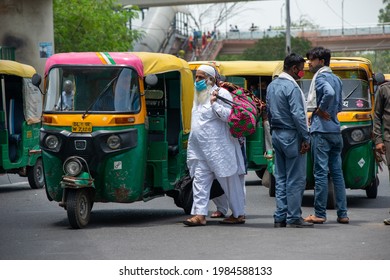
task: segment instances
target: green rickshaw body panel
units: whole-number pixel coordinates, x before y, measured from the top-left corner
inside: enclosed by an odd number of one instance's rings
[[[11,161],[9,155],[9,147],[8,136],[9,134],[7,130],[0,131],[0,144],[1,168],[6,170],[28,166],[34,166],[37,160],[40,156],[40,152],[30,154],[30,150],[38,151],[40,150],[39,143],[39,138],[40,124],[38,123],[28,125],[25,121],[22,126],[22,130],[21,139],[17,147],[16,152],[17,157],[15,161]]]
[[[60,158],[42,150],[42,159],[45,172],[45,183],[47,194],[55,201],[62,201],[63,189],[59,186],[62,179],[63,173],[63,169],[62,162]]]
[[[146,160],[145,150],[147,149],[146,144],[146,131],[144,125],[137,125],[132,128],[137,129],[137,146],[124,151],[117,152],[103,156],[100,161],[89,164],[90,171],[92,176],[95,190],[94,197],[94,202],[121,202],[126,203],[141,200],[144,188],[144,184]],[[45,171],[46,185],[48,193],[53,200],[58,201],[62,201],[63,190],[60,186],[64,174],[63,167],[63,161],[57,156],[47,152],[43,151],[43,162]],[[119,131],[123,128],[119,127],[110,128],[105,127],[104,131]],[[57,127],[57,131],[68,130],[69,132],[69,127]],[[95,127],[94,131],[102,130],[104,128]],[[54,127],[45,127],[44,125],[43,129],[49,128],[52,132]]]
[[[257,126],[256,132],[246,138],[246,151],[248,163],[248,168],[256,170],[260,168],[264,167],[268,164],[264,156],[265,149],[264,146],[264,129],[262,125],[261,124],[261,120],[260,120]]]
[[[370,185],[376,174],[375,169],[376,164],[375,159],[373,155],[373,144],[371,140],[368,143],[350,148],[343,158],[343,171],[345,183],[347,188],[354,189],[363,189]]]
[[[140,142],[140,140],[145,139],[145,130],[141,131],[138,127],[139,134],[138,143],[137,147],[116,155],[110,156],[104,161],[99,164],[98,170],[98,174],[95,178],[94,182],[96,191],[94,200],[98,202],[122,202],[124,203],[142,200],[142,196],[144,188],[145,168],[144,168],[146,160],[144,150],[146,149],[145,142]]]

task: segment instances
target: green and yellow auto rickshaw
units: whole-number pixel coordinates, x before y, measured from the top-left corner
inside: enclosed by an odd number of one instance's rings
[[[330,66],[334,74],[341,78],[343,85],[343,110],[338,115],[341,127],[341,131],[343,139],[342,166],[346,189],[364,189],[368,198],[376,198],[379,183],[378,174],[378,166],[375,159],[374,146],[372,139],[373,119],[375,94],[376,76],[373,71],[371,62],[367,59],[359,57],[336,57],[331,60]],[[300,84],[306,97],[309,91],[311,81],[313,74],[308,71],[308,67],[306,64],[305,69],[305,76],[300,80]],[[306,189],[314,189],[314,184],[313,167],[310,153],[308,154],[307,177],[307,184]],[[334,208],[335,202],[333,183],[329,177],[328,196],[328,208]]]
[[[35,69],[31,66],[8,60],[0,60],[0,159],[1,157],[0,170],[0,174],[11,173],[18,174],[23,177],[27,177],[31,188],[36,189],[44,187],[43,169],[41,155],[41,151],[39,147],[39,132],[41,123],[42,105],[42,96],[38,88],[32,84],[32,76],[36,73]]]
[[[130,203],[137,201],[146,201],[165,195],[171,196],[179,207],[188,209],[179,188],[187,174],[186,162],[187,146],[193,98],[193,77],[186,61],[168,54],[140,52],[108,52],[102,53],[86,52],[56,54],[47,59],[45,74],[43,120],[40,138],[48,199],[56,201],[66,209],[69,222],[73,228],[82,228],[88,224],[92,207],[95,202],[107,202]],[[63,89],[66,84],[71,84],[72,94],[67,97]]]

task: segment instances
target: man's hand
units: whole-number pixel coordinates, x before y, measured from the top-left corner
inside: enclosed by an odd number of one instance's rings
[[[216,95],[217,96],[218,95],[218,91],[216,90],[214,90],[211,94],[210,99],[210,103],[213,104],[217,99]]]
[[[323,111],[319,108],[318,107],[314,113],[316,114],[323,119],[328,121],[331,120],[331,116],[328,112],[324,111]]]
[[[310,147],[310,144],[307,142],[302,142],[300,152],[302,154],[304,154],[309,151]]]
[[[381,154],[385,154],[386,150],[386,148],[384,144],[385,143],[379,143],[377,144],[376,144],[375,148],[376,152],[380,153]]]

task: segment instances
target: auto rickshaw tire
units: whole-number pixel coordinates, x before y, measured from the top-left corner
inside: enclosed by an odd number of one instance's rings
[[[327,205],[327,209],[335,209],[336,201],[334,188],[334,184],[333,181],[329,175],[328,177],[328,188]]]
[[[28,166],[27,169],[27,176],[29,184],[32,189],[40,189],[44,187],[45,185],[44,172],[43,167],[42,158],[38,158],[34,166]]]
[[[379,183],[379,179],[377,175],[374,180],[371,182],[370,187],[369,185],[366,189],[366,193],[368,199],[369,198],[375,199],[377,196]]]
[[[80,229],[85,227],[89,223],[92,203],[90,194],[89,194],[87,189],[67,189],[66,207],[68,219],[71,226],[75,229]]]

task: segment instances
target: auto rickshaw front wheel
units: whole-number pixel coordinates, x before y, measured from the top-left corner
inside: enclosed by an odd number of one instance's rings
[[[32,189],[39,189],[44,187],[45,183],[44,177],[44,173],[42,159],[38,158],[34,166],[28,166],[27,169],[27,176],[29,184]]]
[[[84,189],[68,189],[67,192],[66,207],[68,219],[70,224],[74,229],[78,229],[83,228],[89,223],[92,206],[91,196],[89,194],[88,189],[82,188]]]

